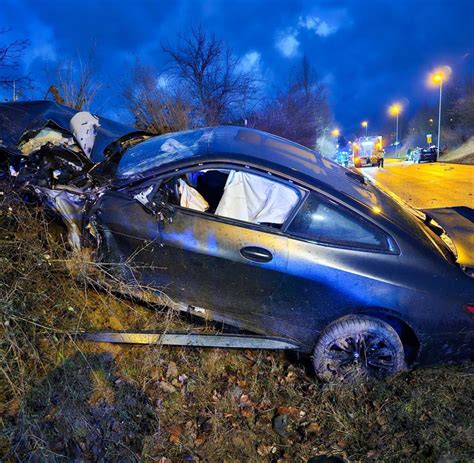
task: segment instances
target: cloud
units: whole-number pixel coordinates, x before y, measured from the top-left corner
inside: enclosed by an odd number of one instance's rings
[[[281,52],[284,57],[290,58],[296,56],[300,43],[297,38],[297,31],[291,31],[286,33],[280,34],[280,35],[275,45],[277,49]]]
[[[330,72],[326,74],[321,78],[321,83],[322,83],[329,86],[330,85],[332,85],[335,81],[335,77],[333,73],[331,72]]]
[[[156,80],[156,86],[161,89],[166,89],[170,84],[171,80],[170,76],[164,73],[162,73]]]
[[[261,54],[256,51],[247,52],[240,60],[238,67],[238,71],[243,72],[249,72],[251,71],[256,72],[260,72],[261,62]]]
[[[298,35],[301,30],[305,30],[312,31],[320,37],[326,37],[336,32],[339,27],[338,23],[334,21],[334,17],[329,23],[329,20],[322,20],[319,16],[313,15],[299,16],[298,22],[295,28],[291,27],[284,32],[279,32],[275,46],[284,57],[291,58],[297,55],[299,50],[300,42],[298,39]],[[336,13],[331,13],[332,17]],[[329,14],[325,14],[326,17]]]
[[[334,33],[338,30],[338,26],[334,24],[330,24],[318,17],[314,16],[300,16],[298,23],[298,27],[306,29],[315,32],[315,34],[321,37],[326,37]]]
[[[298,23],[298,27],[303,28],[305,28],[309,30],[315,30],[320,20],[319,17],[309,16],[300,16],[299,19]]]
[[[54,62],[58,60],[58,54],[56,49],[56,45],[55,35],[53,29],[43,22],[32,16],[29,21],[27,32],[26,34],[31,45],[27,49],[24,58],[24,63],[27,70],[30,71],[30,68],[35,61]]]
[[[322,37],[326,37],[331,34],[337,31],[337,27],[333,26],[330,26],[327,22],[323,21],[321,21],[318,25],[316,29],[316,34]]]

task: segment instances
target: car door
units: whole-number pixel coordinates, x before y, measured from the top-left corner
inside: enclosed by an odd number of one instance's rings
[[[134,268],[134,275],[141,283],[162,290],[174,300],[216,312],[237,325],[257,331],[267,331],[273,327],[263,328],[274,301],[274,294],[277,290],[287,267],[288,255],[288,239],[280,230],[175,206],[171,220],[159,221],[153,211],[133,198],[134,194],[126,189],[121,192],[105,193],[96,207],[97,221],[104,237],[105,259],[120,262],[123,267]],[[148,191],[149,185],[143,185],[143,191]]]

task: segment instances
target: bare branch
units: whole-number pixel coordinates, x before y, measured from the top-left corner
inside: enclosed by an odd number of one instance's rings
[[[304,56],[300,68],[290,77],[287,89],[279,94],[275,99],[270,101],[250,117],[250,124],[255,127],[281,136],[290,139],[310,148],[314,148],[317,140],[329,124],[331,117],[329,106],[327,99],[325,87],[316,80],[314,72],[308,59]]]
[[[250,74],[239,69],[239,60],[235,58],[231,50],[224,42],[212,35],[206,33],[202,27],[192,29],[184,35],[179,36],[178,44],[174,47],[167,45],[162,46],[163,51],[169,56],[170,62],[169,71],[190,95],[197,125],[214,125],[225,122],[234,118],[236,112],[243,113],[248,102],[255,93],[255,77]]]
[[[30,76],[24,75],[21,71],[21,60],[29,44],[29,40],[14,40],[7,43],[0,43],[0,87],[12,88],[14,87],[20,91],[25,88],[30,86],[31,82]],[[10,30],[6,28],[0,28],[0,36],[7,34]]]
[[[135,120],[135,124],[140,128],[158,134],[175,131],[183,130],[190,127],[191,105],[185,93],[179,90],[174,84],[171,79],[166,79],[166,76],[162,76],[163,80],[167,83],[159,85],[159,79],[160,75],[151,68],[137,63],[133,71],[131,80],[125,87],[123,93],[127,105]]]
[[[97,94],[103,85],[96,79],[96,69],[92,51],[84,62],[80,55],[76,60],[61,61],[56,67],[52,73],[54,80],[49,86],[46,92],[45,98],[52,97],[57,103],[65,105],[77,110],[89,109]]]

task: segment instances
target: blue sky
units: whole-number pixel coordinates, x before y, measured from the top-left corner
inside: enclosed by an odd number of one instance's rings
[[[245,66],[256,69],[263,77],[266,89],[270,93],[284,84],[291,69],[295,67],[305,53],[311,61],[319,77],[327,84],[336,119],[345,133],[355,130],[363,119],[369,119],[372,128],[381,130],[387,123],[386,109],[390,102],[401,99],[405,102],[407,114],[411,114],[422,101],[436,101],[436,92],[427,88],[425,82],[427,73],[439,64],[452,66],[454,77],[474,72],[474,34],[473,30],[474,0],[366,0],[330,1],[276,0],[272,1],[224,0],[127,1],[93,0],[72,1],[32,0],[0,0],[0,26],[12,28],[7,37],[29,38],[31,44],[25,57],[25,67],[32,75],[39,87],[46,81],[45,67],[78,54],[86,55],[94,46],[99,77],[108,83],[94,109],[100,114],[120,114],[120,86],[127,78],[135,59],[161,67],[165,63],[160,45],[165,41],[174,43],[178,34],[190,26],[200,24],[228,42]]]

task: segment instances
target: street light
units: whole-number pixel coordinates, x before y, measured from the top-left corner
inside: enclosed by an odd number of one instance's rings
[[[363,121],[361,124],[362,127],[365,128],[366,134],[366,138],[368,135],[368,121]]]
[[[440,147],[441,125],[441,120],[442,98],[442,92],[443,82],[445,79],[445,74],[441,71],[436,71],[432,76],[432,82],[439,85],[439,104],[438,125],[437,148],[437,153],[436,158],[438,162],[439,159]]]
[[[340,136],[340,130],[337,128],[336,128],[331,131],[331,135],[336,138]]]
[[[398,146],[399,144],[399,116],[402,109],[402,108],[401,104],[397,103],[393,103],[389,108],[389,113],[391,116],[396,117],[396,143],[395,141],[396,149],[396,157],[399,158]]]

